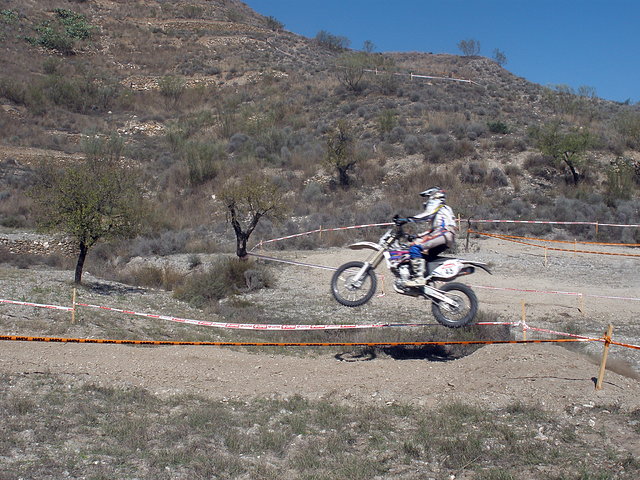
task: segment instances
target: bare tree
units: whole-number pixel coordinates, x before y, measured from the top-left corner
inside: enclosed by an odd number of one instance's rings
[[[468,39],[464,40],[461,40],[457,45],[462,52],[464,56],[474,56],[479,55],[480,51],[480,42],[474,39]]]
[[[504,52],[497,48],[494,51],[493,58],[498,65],[503,66],[507,63],[507,58]]]
[[[339,184],[343,187],[349,187],[351,180],[349,173],[359,162],[360,158],[356,151],[355,138],[351,127],[346,120],[339,120],[334,128],[329,134],[327,138],[327,154],[325,159],[325,163],[337,171]]]
[[[369,65],[369,54],[362,52],[354,52],[341,55],[336,61],[336,75],[339,81],[346,87],[354,93],[358,93],[362,91],[362,80],[366,69]]]
[[[234,230],[236,238],[236,255],[241,258],[247,257],[247,243],[254,230],[262,218],[271,218],[277,220],[284,218],[287,211],[282,192],[274,182],[266,177],[255,175],[248,175],[241,178],[236,178],[229,180],[220,193],[220,198],[226,207],[229,220]]]

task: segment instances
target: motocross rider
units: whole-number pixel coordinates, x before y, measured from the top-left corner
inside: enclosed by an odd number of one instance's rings
[[[446,192],[439,187],[432,187],[420,193],[421,197],[425,198],[423,205],[425,211],[407,219],[411,222],[424,222],[428,224],[428,229],[418,235],[411,244],[409,250],[413,274],[405,283],[406,286],[412,287],[425,286],[425,278],[426,262],[423,252],[430,258],[434,258],[441,253],[454,245],[457,227],[453,211],[446,203]]]

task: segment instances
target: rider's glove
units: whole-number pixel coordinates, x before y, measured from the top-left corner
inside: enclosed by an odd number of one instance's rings
[[[408,237],[406,237],[409,242],[413,242],[417,237],[414,235],[410,235],[412,234],[408,235],[406,236]]]

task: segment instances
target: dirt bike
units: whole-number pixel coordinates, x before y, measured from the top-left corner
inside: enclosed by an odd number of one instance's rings
[[[476,267],[491,273],[486,263],[455,258],[435,256],[434,258],[426,257],[427,267],[425,274],[426,285],[417,287],[410,287],[405,285],[412,273],[408,245],[404,242],[412,239],[403,230],[403,226],[409,220],[394,217],[394,227],[386,231],[377,243],[369,242],[360,242],[350,245],[351,250],[370,249],[375,251],[365,262],[353,261],[340,266],[333,275],[331,281],[331,290],[335,299],[344,306],[355,307],[365,304],[372,298],[377,286],[376,267],[384,260],[394,276],[393,288],[398,293],[431,300],[432,312],[437,321],[446,327],[457,328],[467,325],[474,320],[478,307],[478,300],[472,289],[467,285],[451,281],[459,277],[474,273]],[[438,288],[435,282],[445,282]]]

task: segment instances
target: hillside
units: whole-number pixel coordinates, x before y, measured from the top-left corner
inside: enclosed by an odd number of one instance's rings
[[[418,192],[437,183],[448,191],[448,202],[462,219],[475,218],[640,223],[640,106],[603,101],[590,91],[538,85],[518,77],[488,58],[425,53],[361,52],[343,49],[330,34],[310,39],[289,32],[276,19],[259,15],[238,0],[3,0],[0,17],[0,298],[61,305],[69,304],[78,242],[36,231],[40,211],[31,194],[50,170],[114,161],[136,185],[144,220],[136,238],[98,242],[89,252],[78,301],[125,310],[231,323],[324,324],[427,322],[424,326],[384,328],[374,331],[262,332],[218,329],[81,307],[73,324],[66,313],[1,303],[0,334],[9,335],[197,341],[407,341],[521,338],[521,331],[503,326],[452,330],[433,325],[427,303],[388,291],[357,310],[339,306],[329,294],[329,272],[279,263],[227,261],[235,253],[235,237],[222,196],[235,179],[266,178],[285,215],[281,219],[262,218],[249,243],[308,230],[387,221],[396,213],[414,213],[421,207]],[[237,348],[86,345],[6,341],[0,354],[0,478],[289,479],[449,479],[485,480],[636,479],[640,471],[640,387],[636,349],[612,348],[604,390],[593,390],[602,344],[453,346],[410,348],[285,347]],[[637,260],[626,246],[608,246],[617,256],[547,253],[502,240],[471,236],[466,257],[489,263],[494,274],[469,276],[480,301],[480,318],[515,323],[526,308],[530,325],[600,338],[607,323],[615,323],[614,339],[637,345]],[[344,247],[352,238],[378,238],[379,229],[320,233],[270,245],[263,253],[330,268],[357,257]],[[552,239],[640,243],[640,229],[546,225],[499,225],[500,231]],[[584,141],[567,163],[544,146],[544,132]],[[341,175],[330,149],[340,160],[356,160]],[[248,286],[247,267],[260,285]],[[529,339],[548,338],[531,330]]]
[[[514,218],[576,219],[637,223],[639,108],[600,100],[591,94],[577,95],[562,87],[542,87],[515,76],[487,58],[417,53],[357,53],[287,32],[275,19],[260,16],[240,2],[231,0],[182,3],[146,1],[118,2],[110,1],[6,2],[1,21],[0,152],[3,205],[0,209],[0,225],[31,228],[30,202],[21,195],[30,182],[27,170],[44,160],[75,161],[99,141],[115,136],[125,142],[119,154],[140,168],[140,177],[162,215],[153,229],[188,232],[204,225],[209,233],[223,231],[221,204],[195,200],[216,193],[228,178],[240,172],[263,170],[288,192],[295,222],[268,228],[286,232],[310,226],[384,220],[400,209],[414,210],[420,204],[415,197],[398,193],[418,191],[433,183],[446,186],[455,209],[462,217],[483,216]],[[589,149],[580,160],[575,185],[564,164],[543,156],[529,130],[557,121],[566,129],[589,129]],[[340,119],[348,123],[358,163],[348,171],[349,188],[342,188],[334,171],[325,164],[327,140]],[[353,68],[379,71],[379,75],[367,72],[353,85]],[[409,79],[408,72],[449,79]]]

